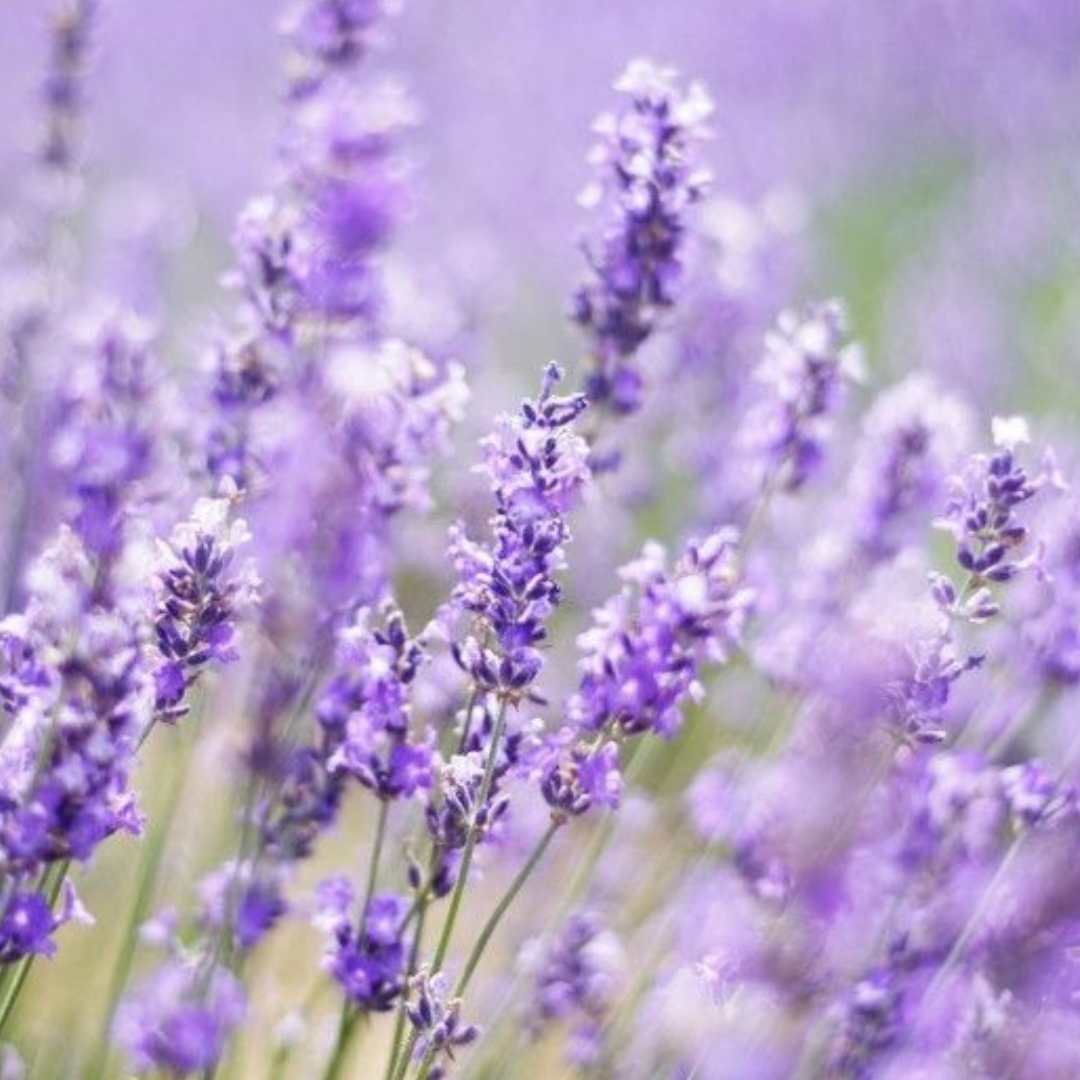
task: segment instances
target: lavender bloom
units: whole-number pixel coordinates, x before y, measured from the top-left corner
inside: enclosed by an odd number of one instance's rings
[[[275,873],[274,868],[230,860],[202,880],[199,887],[199,918],[201,929],[210,936],[216,935],[238,951],[249,951],[271,930],[286,910],[279,874]]]
[[[124,544],[124,515],[131,512],[140,486],[148,480],[155,464],[156,438],[150,415],[164,404],[158,399],[157,373],[150,351],[151,336],[149,327],[134,316],[119,314],[104,318],[95,326],[86,354],[79,359],[67,382],[50,456],[75,504],[71,519],[73,526],[94,556],[106,564],[119,558]],[[103,570],[100,575],[104,587],[108,575]]]
[[[991,455],[975,455],[968,460],[962,472],[951,478],[951,495],[939,525],[954,537],[957,563],[969,574],[961,591],[943,575],[932,576],[934,598],[946,613],[979,624],[995,617],[1001,611],[991,586],[1008,582],[1033,564],[1039,552],[1022,554],[1028,543],[1028,529],[1015,512],[1052,478],[1044,474],[1032,479],[1015,457],[1016,446],[1029,440],[1026,425],[1020,418],[994,421],[994,441],[998,449]]]
[[[92,604],[96,567],[73,533],[64,531],[55,546],[30,569],[29,582],[34,601],[25,616],[8,617],[2,631],[6,657],[17,662],[3,672],[3,702],[10,715],[0,750],[0,872],[16,881],[33,879],[49,864],[71,858],[86,860],[104,839],[120,828],[136,833],[141,825],[127,781],[135,743],[152,716],[153,692],[135,627],[122,609],[105,610]]]
[[[634,735],[649,731],[666,738],[675,734],[680,722],[679,706],[687,698],[699,698],[703,692],[697,677],[704,663],[723,664],[740,641],[753,596],[742,583],[736,555],[736,533],[723,528],[701,542],[690,543],[672,570],[667,567],[664,550],[658,545],[648,544],[640,559],[624,568],[620,575],[627,584],[623,591],[595,614],[595,625],[578,640],[586,655],[581,662],[582,683],[567,707],[571,722],[582,731],[596,733],[606,731]]]
[[[602,1027],[615,998],[623,966],[623,952],[614,934],[603,929],[597,917],[590,913],[579,913],[569,917],[553,939],[546,944],[540,941],[527,943],[523,950],[522,962],[533,983],[533,991],[525,1016],[526,1025],[534,1038],[556,1023],[571,1023],[572,1029],[567,1054],[570,1061],[582,1069],[596,1063]]]
[[[543,666],[539,646],[546,637],[545,623],[560,601],[560,589],[552,574],[563,565],[563,548],[570,536],[564,515],[589,475],[586,443],[571,427],[586,405],[584,395],[556,396],[552,391],[562,372],[553,364],[548,366],[538,398],[523,403],[518,415],[502,417],[494,433],[484,441],[486,471],[495,497],[496,511],[491,523],[493,542],[490,547],[469,541],[460,528],[453,534],[450,552],[460,579],[452,598],[456,609],[474,616],[485,632],[481,637],[471,636],[453,645],[454,660],[481,688],[517,697],[524,694]]]
[[[958,659],[950,634],[945,633],[911,647],[909,659],[910,667],[902,676],[887,686],[888,708],[888,723],[898,738],[916,743],[933,744],[942,742],[946,739],[945,716],[953,684],[967,672],[981,666],[984,657],[976,656]]]
[[[803,486],[821,467],[834,415],[843,403],[847,386],[863,378],[862,350],[848,341],[847,315],[839,301],[833,300],[808,307],[803,312],[787,311],[780,315],[774,330],[765,338],[766,353],[754,376],[769,388],[769,399],[753,422],[754,439],[758,441],[764,474],[763,487],[779,479],[785,489],[793,492]]]
[[[229,1036],[242,1020],[245,1010],[245,997],[240,983],[228,972],[216,968],[206,977],[199,964],[176,957],[162,967],[132,996],[125,1001],[118,1012],[114,1033],[118,1043],[127,1053],[136,1072],[143,1073],[159,1069],[178,1077],[213,1069],[219,1059]]]
[[[408,904],[402,897],[392,894],[374,895],[362,916],[363,926],[359,933],[356,926],[358,917],[352,912],[356,901],[346,879],[334,879],[321,884],[319,894],[320,904],[319,923],[333,939],[324,965],[341,987],[349,1001],[365,1011],[382,1012],[392,1009],[404,986],[406,950],[404,942],[404,919]]]
[[[587,207],[609,204],[608,220],[602,232],[584,246],[589,272],[573,297],[572,318],[590,335],[592,369],[585,385],[589,398],[620,413],[634,412],[641,404],[642,379],[632,360],[675,301],[676,288],[682,268],[682,252],[688,209],[702,198],[710,177],[694,163],[696,144],[704,135],[703,123],[713,108],[703,88],[695,82],[683,91],[673,70],[639,60],[631,63],[614,87],[629,99],[622,113],[601,115],[594,128],[601,139],[590,156],[600,175],[580,199]]]
[[[865,416],[862,437],[851,479],[850,494],[856,505],[854,512],[854,542],[865,558],[876,561],[892,556],[912,534],[914,526],[922,524],[926,510],[940,503],[946,482],[969,439],[971,420],[963,403],[940,388],[929,377],[917,372],[879,395]]]
[[[409,689],[419,666],[427,658],[422,642],[409,638],[401,611],[387,603],[377,625],[370,609],[359,609],[352,624],[340,632],[335,671],[316,705],[318,740],[295,747],[256,746],[252,763],[269,778],[271,789],[260,816],[261,841],[278,862],[289,862],[308,857],[316,838],[336,820],[349,779],[355,779],[383,801],[410,797],[431,787],[434,767],[432,740],[410,741]]]
[[[233,567],[234,551],[250,539],[243,520],[230,520],[231,507],[228,500],[199,500],[190,520],[177,527],[168,544],[163,544],[160,594],[154,622],[157,646],[162,659],[154,672],[157,710],[162,720],[176,720],[188,710],[183,699],[209,662],[228,663],[238,656],[233,643],[237,617],[255,598],[258,584],[251,566]]]
[[[384,618],[384,628],[373,630],[368,627],[369,613],[361,611],[354,625],[341,635],[338,663],[340,672],[328,685],[317,710],[319,722],[336,748],[327,761],[327,770],[351,775],[383,801],[410,796],[431,786],[433,762],[431,740],[419,744],[409,743],[410,716],[409,687],[426,654],[422,642],[409,638],[401,611],[388,606]]]
[[[0,921],[0,965],[10,963],[30,955],[52,956],[56,948],[51,935],[60,924],[46,898],[36,891],[19,891],[12,894],[3,906]]]
[[[595,625],[578,639],[584,652],[580,687],[566,706],[570,727],[551,738],[541,756],[541,789],[550,807],[564,813],[581,814],[594,805],[616,807],[621,793],[617,746],[604,736],[620,739],[650,732],[670,739],[681,722],[680,708],[686,699],[699,699],[703,691],[698,677],[705,663],[723,664],[740,640],[753,595],[742,583],[737,562],[734,531],[722,528],[702,542],[690,543],[674,569],[667,568],[665,553],[659,545],[649,544],[640,559],[620,571],[627,587],[595,613]]]
[[[474,834],[479,842],[484,841],[509,808],[509,796],[500,789],[500,781],[509,767],[505,762],[495,770],[486,798],[481,798],[485,768],[485,753],[478,751],[452,755],[439,774],[438,800],[432,800],[426,808],[426,825],[439,857],[431,876],[431,891],[436,898],[446,895],[456,882],[458,853],[466,846],[470,834]]]
[[[440,1058],[453,1062],[455,1051],[472,1043],[479,1037],[480,1030],[476,1025],[462,1023],[460,999],[448,999],[448,980],[445,973],[431,974],[423,968],[410,982],[411,996],[406,1006],[407,1018],[419,1034],[415,1047],[415,1055],[418,1060],[429,1056],[437,1065],[428,1073],[429,1077],[443,1078],[447,1073]]]
[[[1000,774],[1000,781],[1005,802],[1012,817],[1014,827],[1020,830],[1052,827],[1077,813],[1077,798],[1074,790],[1053,777],[1042,762],[1033,760],[1004,768]]]
[[[363,60],[376,42],[377,29],[392,5],[392,0],[307,0],[294,8],[285,19],[284,28],[295,48],[287,63],[291,95],[302,97],[317,91],[330,76],[346,74]]]

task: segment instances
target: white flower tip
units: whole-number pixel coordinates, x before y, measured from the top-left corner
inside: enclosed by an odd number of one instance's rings
[[[1031,443],[1028,424],[1025,418],[1019,415],[1011,417],[993,417],[991,428],[994,445],[1011,451],[1018,445]]]

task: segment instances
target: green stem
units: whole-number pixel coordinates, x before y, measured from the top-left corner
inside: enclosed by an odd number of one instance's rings
[[[545,854],[556,833],[565,823],[565,818],[560,816],[554,818],[529,857],[488,919],[480,933],[467,960],[454,992],[454,997],[460,997],[465,991],[475,971],[492,936],[511,905]]]
[[[31,969],[35,954],[31,953],[21,958],[15,966],[14,974],[6,984],[0,1002],[0,1035],[2,1035]],[[43,882],[50,911],[54,908],[63,882],[66,876],[70,860],[65,859],[51,865]]]
[[[417,923],[411,946],[406,978],[397,1012],[390,1056],[387,1065],[384,1080],[393,1080],[402,1048],[402,1040],[407,1016],[406,1011],[406,999],[409,982],[417,969],[428,902],[427,894],[423,894],[416,916]]]
[[[554,818],[529,857],[485,923],[468,957],[464,968],[454,988],[453,997],[460,998],[464,993],[493,935],[513,902],[545,854],[556,833],[565,823],[565,818],[559,816]],[[420,1062],[417,1080],[426,1080],[434,1063],[434,1050],[429,1050]]]
[[[146,919],[160,874],[164,853],[185,777],[193,739],[189,736],[182,745],[180,760],[176,762],[170,754],[172,764],[169,787],[161,809],[156,815],[157,822],[142,863],[139,883],[127,920],[126,929],[121,939],[119,951],[110,977],[103,1023],[99,1032],[89,1067],[84,1076],[90,1080],[104,1080],[108,1064],[110,1034],[117,1005],[129,979],[138,943],[138,929]],[[206,700],[200,699],[200,707]]]
[[[377,883],[379,866],[386,836],[389,807],[389,800],[380,800],[378,817],[358,926],[358,932],[362,940],[364,928]],[[349,1047],[360,1020],[364,1014],[358,1010],[346,999],[343,1004],[335,1046],[324,1075],[324,1080],[338,1080],[347,1061]]]
[[[479,831],[473,822],[469,830],[451,900],[437,945],[432,964],[433,973],[441,970],[450,945],[452,935],[458,916]],[[493,782],[495,766],[506,722],[507,700],[503,698],[500,703],[478,799],[478,806],[484,806],[488,799]]]

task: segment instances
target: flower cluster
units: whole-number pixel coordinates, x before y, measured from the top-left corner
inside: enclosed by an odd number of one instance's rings
[[[471,542],[460,528],[455,531],[450,553],[460,579],[453,596],[454,607],[475,617],[481,632],[453,645],[458,665],[483,689],[520,697],[536,678],[543,663],[539,647],[546,637],[545,624],[560,601],[560,589],[553,575],[562,565],[569,530],[564,516],[589,476],[586,443],[572,428],[585,406],[585,395],[558,396],[553,390],[562,372],[553,364],[548,366],[538,398],[523,403],[517,415],[502,417],[495,432],[485,440],[485,472],[490,481],[496,505],[490,547]]]
[[[688,544],[681,559],[669,570],[663,548],[650,544],[640,559],[621,570],[625,589],[595,613],[595,625],[580,637],[582,682],[567,706],[570,732],[558,732],[549,746],[551,760],[543,769],[542,790],[552,808],[578,815],[593,805],[616,806],[620,792],[617,746],[612,741],[648,732],[671,739],[681,723],[681,705],[704,695],[700,677],[705,664],[723,664],[740,641],[753,596],[741,580],[734,531],[722,528],[702,541]]]
[[[1027,420],[995,419],[991,452],[972,454],[975,409],[1014,390],[987,322],[926,327],[927,291],[943,284],[923,257],[896,259],[844,303],[799,304],[815,265],[804,245],[824,239],[839,278],[879,241],[872,200],[855,213],[836,187],[794,191],[754,174],[793,149],[771,116],[752,51],[753,122],[775,143],[746,176],[737,149],[746,109],[728,109],[724,174],[764,195],[705,194],[706,92],[662,65],[632,62],[596,130],[596,181],[583,200],[599,212],[571,313],[587,344],[575,394],[555,363],[517,409],[516,341],[496,368],[454,361],[488,354],[482,317],[515,268],[438,241],[440,217],[471,234],[478,220],[415,183],[407,147],[418,111],[398,84],[374,78],[392,0],[301,0],[286,19],[278,126],[266,183],[238,215],[219,330],[189,326],[215,246],[187,243],[190,220],[166,194],[154,268],[136,252],[142,282],[115,270],[148,241],[141,199],[114,192],[111,166],[82,175],[81,132],[101,0],[60,0],[26,198],[0,226],[0,735],[0,1080],[79,1075],[244,1076],[437,1080],[453,1074],[529,1080],[558,1059],[591,1080],[1055,1080],[1079,1076],[1080,744],[1072,720],[1080,677],[1080,515],[1064,477],[1080,443],[1060,424],[1062,457],[1029,461]],[[1008,199],[1012,263],[1053,268],[1053,308],[1080,246],[1053,229],[1052,263],[1030,241],[1067,214],[1015,192],[1022,175],[954,169],[933,216],[954,248],[957,206]],[[1080,24],[1069,11],[1016,23],[985,11],[970,26],[998,28],[1012,92],[1033,52],[1075,54]],[[805,76],[819,36],[835,73],[850,14],[800,35],[772,68]],[[451,436],[471,393],[497,418],[471,476]],[[897,117],[930,100],[966,119],[966,95],[905,70]],[[916,353],[929,364],[878,392],[866,387],[855,328],[874,346],[873,372]],[[1056,127],[1009,97],[1010,138],[974,142],[1010,148],[1034,127],[1043,161]],[[1019,371],[1029,403],[1067,395],[1048,363]],[[1049,318],[1030,355],[1056,347],[1070,320]],[[1038,97],[1077,112],[1049,66]],[[634,412],[618,455],[604,450],[608,424]],[[979,379],[958,394],[967,349],[979,359]],[[835,131],[812,167],[833,179]],[[880,30],[887,5],[868,5],[859,28]],[[186,355],[190,340],[209,341],[208,371]],[[909,199],[895,198],[887,228],[900,235]],[[538,206],[493,176],[492,191]],[[949,378],[930,358],[949,342]],[[138,943],[163,951],[151,968]]]
[[[820,469],[833,418],[843,402],[847,387],[863,377],[862,351],[848,340],[847,316],[841,303],[833,300],[810,306],[802,312],[788,311],[781,314],[773,331],[766,337],[765,354],[754,375],[769,389],[769,399],[763,408],[764,415],[757,418],[759,448],[766,485],[777,481],[788,490],[798,490]]]
[[[393,1007],[403,988],[406,949],[403,941],[407,903],[398,895],[384,894],[371,897],[358,916],[354,914],[355,900],[350,883],[345,879],[332,879],[321,883],[319,921],[333,941],[326,960],[327,969],[342,989],[348,1001],[366,1011],[383,1012]]]
[[[245,522],[231,517],[229,500],[201,500],[195,507],[190,520],[179,525],[162,549],[161,582],[154,623],[157,647],[162,659],[154,672],[157,708],[163,719],[175,720],[187,710],[183,702],[188,690],[209,662],[227,663],[237,658],[234,640],[238,616],[256,599],[258,583],[251,565],[233,566],[235,549],[250,539]]]
[[[680,275],[689,209],[703,197],[710,175],[695,162],[696,143],[701,139],[713,104],[697,82],[683,90],[674,71],[640,60],[630,64],[615,86],[628,100],[622,113],[601,115],[595,126],[599,141],[590,156],[599,176],[580,198],[587,208],[607,203],[608,219],[597,237],[585,245],[588,274],[573,296],[572,317],[590,337],[592,367],[586,385],[589,399],[624,414],[639,409],[643,395],[643,379],[633,361],[642,344],[654,333],[663,315],[674,305]]]
[[[625,960],[617,938],[591,913],[576,913],[568,918],[551,941],[530,943],[523,952],[522,962],[535,987],[524,1019],[534,1037],[538,1037],[553,1024],[568,1023],[573,1027],[567,1053],[569,1061],[585,1069],[597,1060],[602,1027],[615,997]]]

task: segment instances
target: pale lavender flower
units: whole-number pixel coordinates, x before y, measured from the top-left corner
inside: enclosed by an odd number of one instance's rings
[[[625,959],[622,947],[614,933],[606,929],[594,913],[584,912],[570,915],[551,939],[527,942],[523,949],[521,963],[532,984],[532,992],[523,1018],[532,1037],[538,1038],[556,1024],[567,1024],[570,1030],[566,1053],[569,1060],[581,1069],[596,1063],[599,1054],[604,1022],[617,996],[625,971]]]
[[[704,134],[703,124],[713,107],[700,83],[681,88],[675,71],[639,59],[631,63],[614,87],[629,99],[623,112],[602,115],[594,127],[600,139],[591,156],[599,176],[580,199],[586,207],[605,205],[607,220],[598,235],[584,244],[589,271],[573,297],[572,318],[589,334],[591,370],[585,386],[590,400],[624,413],[640,408],[643,380],[633,359],[642,345],[655,331],[665,313],[673,306],[683,261],[683,249],[689,208],[702,198],[710,177],[695,161],[696,144]]]
[[[139,1075],[159,1069],[180,1077],[212,1069],[217,1063],[233,1030],[239,1025],[245,1013],[246,999],[240,983],[233,975],[219,968],[205,975],[199,964],[177,957],[170,960],[121,1005],[114,1025],[114,1035]]]
[[[767,398],[752,415],[750,438],[757,449],[765,487],[777,481],[788,491],[798,490],[821,469],[825,447],[849,386],[863,378],[863,360],[860,348],[849,341],[846,312],[839,301],[831,300],[796,311],[783,312],[765,342],[765,354],[754,375],[767,389]]]

